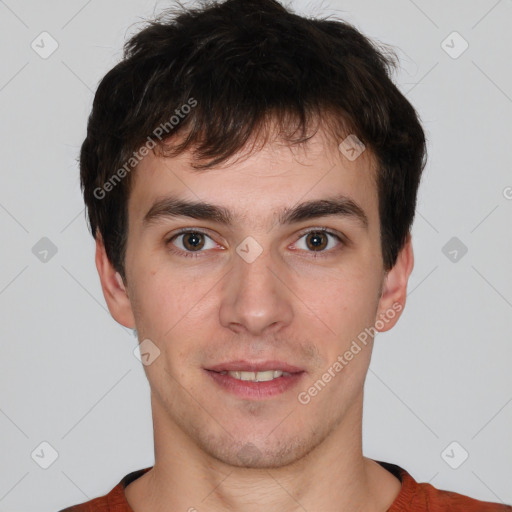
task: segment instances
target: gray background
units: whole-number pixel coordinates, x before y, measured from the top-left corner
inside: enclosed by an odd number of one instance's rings
[[[512,377],[510,372],[512,315],[512,175],[510,163],[512,98],[511,0],[450,1],[393,0],[385,2],[332,0],[328,2],[292,2],[299,12],[326,15],[333,12],[352,23],[370,37],[395,46],[403,63],[395,81],[419,112],[429,138],[429,161],[422,184],[413,235],[416,258],[405,312],[396,328],[378,336],[365,390],[364,455],[400,464],[418,480],[485,500],[512,503]],[[77,158],[97,82],[121,58],[121,45],[141,20],[169,4],[163,1],[6,0],[0,2],[0,98],[2,154],[0,200],[1,255],[0,292],[2,356],[0,362],[0,511],[51,511],[107,493],[127,472],[154,464],[148,385],[140,362],[132,355],[137,342],[132,332],[116,323],[106,309],[94,262],[94,243],[86,227],[78,180]],[[32,41],[48,50],[52,45],[43,30],[59,43],[58,49],[45,60],[31,47]],[[59,454],[47,470],[39,466],[52,461],[44,440]],[[466,51],[456,58],[464,44],[454,31],[470,44]],[[462,464],[464,449],[470,455]]]

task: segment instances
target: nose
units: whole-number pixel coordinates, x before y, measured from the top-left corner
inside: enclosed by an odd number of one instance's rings
[[[269,250],[265,250],[253,261],[244,259],[238,253],[234,255],[231,270],[226,277],[222,291],[222,296],[219,314],[221,324],[237,333],[245,332],[254,336],[275,333],[292,322],[293,314],[292,300],[293,296],[290,275]]]

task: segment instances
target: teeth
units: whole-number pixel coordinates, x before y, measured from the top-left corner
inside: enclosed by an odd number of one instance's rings
[[[267,371],[253,372],[243,371],[239,371],[219,372],[223,374],[228,374],[232,377],[236,379],[244,381],[261,382],[270,381],[276,378],[283,376],[288,376],[292,374],[278,370],[265,370]]]

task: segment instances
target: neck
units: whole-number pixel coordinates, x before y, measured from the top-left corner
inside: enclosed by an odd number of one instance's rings
[[[174,510],[223,512],[230,511],[259,512],[263,509],[269,512],[302,512],[306,510],[329,510],[359,512],[386,512],[401,489],[400,481],[374,461],[362,455],[362,393],[360,399],[347,412],[343,419],[329,435],[303,457],[286,466],[261,468],[243,468],[229,465],[212,456],[199,447],[190,436],[165,416],[163,408],[152,398],[155,450],[154,468],[128,486],[125,491],[126,497],[134,512],[167,512]]]

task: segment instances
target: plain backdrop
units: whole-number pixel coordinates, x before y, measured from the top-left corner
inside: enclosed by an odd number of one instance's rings
[[[368,1],[331,0],[322,2],[291,2],[296,12],[344,18],[372,39],[393,45],[401,60],[401,70],[394,77],[400,89],[417,109],[428,136],[429,161],[421,185],[413,236],[416,260],[405,311],[396,328],[378,336],[365,388],[364,453],[369,457],[402,465],[417,480],[485,500],[512,503],[512,343],[512,174],[511,159],[512,71],[512,0],[439,1],[412,0]],[[1,149],[0,226],[2,236],[0,276],[1,343],[0,374],[0,512],[49,512],[108,493],[127,473],[153,464],[153,443],[148,384],[140,361],[132,354],[137,342],[132,331],[117,324],[107,311],[94,262],[94,243],[86,227],[76,162],[97,83],[120,59],[122,45],[144,20],[171,3],[151,0],[6,0],[0,2],[0,133]]]

